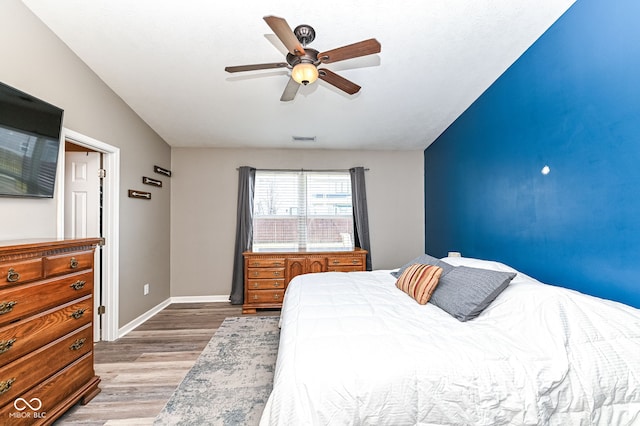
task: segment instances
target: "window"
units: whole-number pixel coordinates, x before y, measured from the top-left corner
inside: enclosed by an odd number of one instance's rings
[[[309,250],[313,251],[334,250],[352,250],[354,238],[350,174],[346,172],[261,171],[257,170],[255,178],[253,228],[253,251],[286,251]]]

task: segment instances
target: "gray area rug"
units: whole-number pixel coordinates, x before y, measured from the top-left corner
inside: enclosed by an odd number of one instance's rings
[[[273,385],[273,377],[279,342],[278,316],[259,316],[257,317],[229,317],[225,319],[161,412],[155,420],[154,425],[257,425]]]

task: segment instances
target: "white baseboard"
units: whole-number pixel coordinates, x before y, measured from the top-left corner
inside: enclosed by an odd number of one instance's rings
[[[213,295],[211,296],[189,296],[171,297],[162,302],[154,307],[119,329],[116,339],[123,337],[136,328],[158,313],[172,303],[194,303],[217,302],[229,302],[229,295]]]
[[[209,296],[183,296],[171,297],[171,303],[195,303],[218,302],[229,302],[229,295],[213,295]]]

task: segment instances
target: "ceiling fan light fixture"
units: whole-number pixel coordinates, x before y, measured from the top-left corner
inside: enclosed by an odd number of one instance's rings
[[[295,65],[292,70],[292,75],[293,80],[300,84],[305,85],[312,83],[316,81],[318,77],[318,71],[316,66],[311,63],[304,62]]]

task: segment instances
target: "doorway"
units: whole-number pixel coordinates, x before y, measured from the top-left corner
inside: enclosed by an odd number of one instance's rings
[[[76,132],[63,128],[63,139],[65,148],[61,154],[62,172],[60,190],[58,198],[58,237],[81,237],[101,236],[106,244],[96,250],[96,262],[94,286],[94,340],[105,340],[110,341],[118,339],[118,305],[119,265],[118,261],[119,231],[119,149]],[[98,178],[99,173],[103,174],[103,179]]]
[[[78,145],[67,139],[65,143],[64,182],[64,238],[84,238],[97,237],[104,238],[102,231],[102,210],[103,206],[102,189],[102,178],[104,171],[102,167],[102,153],[91,148]],[[94,341],[102,341],[102,326],[101,322],[103,278],[102,273],[102,245],[95,249],[93,293]]]

